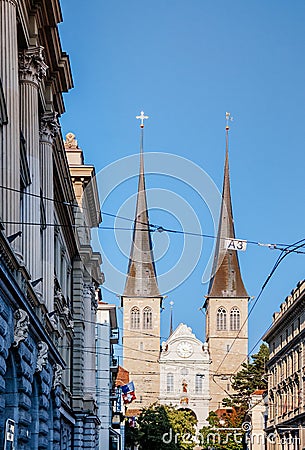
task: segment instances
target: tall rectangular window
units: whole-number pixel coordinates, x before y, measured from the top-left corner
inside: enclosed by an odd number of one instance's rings
[[[202,389],[203,377],[205,377],[201,374],[196,374],[195,379],[195,393],[198,394],[202,393]]]
[[[174,390],[174,375],[172,373],[168,373],[167,376],[167,391],[168,393],[172,393]]]

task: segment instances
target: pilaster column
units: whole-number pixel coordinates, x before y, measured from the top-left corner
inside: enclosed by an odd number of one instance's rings
[[[31,184],[27,186],[24,198],[24,203],[23,222],[35,225],[23,225],[23,258],[33,280],[39,279],[42,275],[41,264],[41,253],[40,218],[40,169],[39,146],[39,121],[38,98],[38,90],[41,79],[45,76],[47,67],[44,62],[42,54],[43,47],[32,47],[19,53],[20,93],[20,113],[21,127],[26,143],[27,155],[31,179]]]
[[[84,367],[87,369],[84,378],[84,389],[85,397],[95,399],[95,395],[96,391],[95,387],[96,383],[95,376],[95,322],[97,321],[93,320],[92,310],[93,302],[95,298],[95,292],[94,287],[92,283],[84,283],[83,290],[83,298],[85,317],[84,321],[85,325],[84,348],[86,349],[84,352]],[[90,368],[92,370],[87,370]]]
[[[0,76],[2,81],[8,116],[8,124],[3,127],[2,142],[2,153],[0,161],[0,185],[6,187],[0,189],[0,216],[4,222],[10,221],[15,222],[20,222],[20,196],[18,191],[20,190],[20,133],[19,110],[19,96],[18,63],[17,30],[16,7],[16,0],[0,0],[0,40],[1,44],[0,55]],[[21,229],[21,226],[17,224],[5,224],[6,234],[10,235],[15,233]],[[20,238],[14,241],[13,245],[17,248]],[[9,188],[16,190],[17,192],[11,190],[4,188]]]
[[[41,118],[40,127],[40,158],[41,180],[41,186],[43,197],[48,198],[43,200],[45,213],[45,220],[46,224],[54,224],[54,207],[53,176],[53,142],[60,128],[58,124],[56,112],[45,113]],[[42,294],[44,303],[46,304],[49,312],[54,311],[54,226],[47,226],[42,232],[42,279]]]

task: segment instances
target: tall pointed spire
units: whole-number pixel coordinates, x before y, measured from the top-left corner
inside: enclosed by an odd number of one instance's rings
[[[235,238],[234,222],[233,217],[231,195],[230,189],[229,160],[228,150],[229,144],[229,127],[230,113],[226,113],[227,124],[226,127],[226,148],[224,174],[222,200],[218,231],[217,241],[213,267],[213,277],[210,282],[208,294],[207,297],[249,297],[244,286],[240,270],[237,251],[225,249],[225,239],[231,238]]]
[[[140,116],[135,117],[141,120],[140,129],[141,127],[140,148],[140,163],[136,209],[133,232],[133,237],[130,255],[127,277],[123,296],[128,297],[161,297],[158,286],[153,254],[149,223],[145,185],[144,161],[143,148],[144,120],[149,118],[142,111]]]

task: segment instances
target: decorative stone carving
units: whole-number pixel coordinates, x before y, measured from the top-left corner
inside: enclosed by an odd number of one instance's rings
[[[13,345],[14,347],[18,347],[18,345],[28,337],[29,327],[29,322],[30,324],[29,317],[27,313],[27,312],[21,309],[19,309],[14,312],[14,341]]]
[[[55,364],[53,367],[54,372],[53,379],[53,389],[57,388],[56,387],[61,385],[63,370],[62,366],[59,364]]]
[[[40,372],[47,363],[48,361],[48,345],[43,341],[39,341],[37,345],[38,352],[37,359],[36,367],[36,371]]]
[[[54,299],[59,301],[60,304],[64,304],[66,303],[65,300],[64,296],[60,288],[55,288]]]
[[[59,125],[57,117],[58,113],[54,112],[49,112],[42,115],[40,123],[40,140],[44,142],[46,142],[52,144],[54,139],[59,132],[60,130],[60,125]]]
[[[64,141],[65,145],[66,148],[75,149],[79,148],[78,147],[78,143],[76,139],[75,140],[75,135],[71,132],[70,132],[66,134],[66,140]]]
[[[46,74],[48,67],[44,62],[43,53],[43,46],[38,46],[25,49],[19,52],[19,72],[21,81],[26,81],[31,82],[38,85],[39,83]]]
[[[83,286],[83,296],[85,300],[87,298],[89,302],[91,299],[91,308],[94,310],[96,310],[98,305],[96,295],[95,289],[93,285],[94,284],[86,283]]]
[[[55,330],[58,330],[58,316],[56,312],[54,312],[50,318],[49,316],[49,319],[52,325]]]

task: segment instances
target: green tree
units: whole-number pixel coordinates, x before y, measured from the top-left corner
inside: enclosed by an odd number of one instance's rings
[[[177,437],[176,439],[179,449],[184,450],[191,450],[194,446],[193,438],[196,433],[196,425],[197,421],[192,411],[188,410],[178,410],[172,407],[167,406],[166,409],[169,420],[175,436]]]
[[[241,427],[242,421],[239,411],[235,410],[235,408],[229,408],[231,409],[223,413],[220,417],[213,411],[209,413],[208,420],[210,426],[204,427],[200,430],[200,443],[204,449],[212,448],[215,450],[243,450],[243,431]]]
[[[267,345],[262,344],[258,352],[251,357],[251,362],[243,363],[240,371],[233,378],[232,386],[235,391],[230,397],[223,400],[223,404],[227,409],[220,418],[214,411],[210,413],[208,419],[210,426],[203,428],[200,432],[202,436],[202,444],[208,446],[207,441],[208,435],[212,441],[213,433],[215,434],[215,445],[213,445],[214,450],[223,450],[227,449],[234,450],[243,450],[243,445],[241,441],[242,426],[249,407],[249,401],[252,393],[258,389],[262,390],[267,389],[267,380],[264,376],[266,372],[266,366],[269,356],[269,350]],[[234,432],[228,436],[231,431],[223,430],[221,428],[239,428],[241,432],[234,436]]]
[[[177,410],[170,406],[153,404],[149,407],[144,409],[139,416],[137,420],[137,425],[135,429],[126,429],[126,444],[131,445],[138,444],[140,450],[191,450],[196,444],[191,440],[196,431],[195,427],[196,423],[196,419],[191,411],[183,410]]]
[[[242,368],[235,376],[233,380],[232,387],[237,393],[232,396],[231,400],[235,405],[239,405],[247,404],[249,400],[251,395],[255,390],[260,389],[267,389],[267,380],[264,376],[266,372],[266,364],[269,358],[269,349],[266,344],[262,344],[258,352],[251,357],[252,361],[249,363],[243,363]]]

